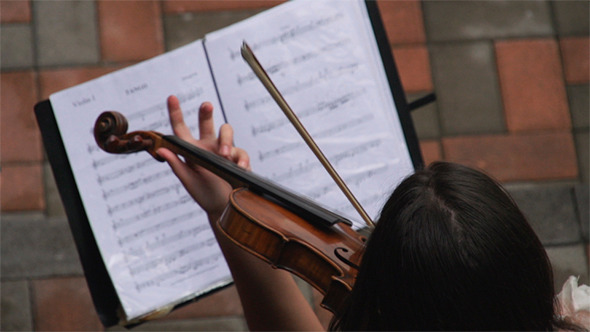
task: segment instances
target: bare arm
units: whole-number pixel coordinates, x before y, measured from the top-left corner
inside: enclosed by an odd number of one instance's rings
[[[228,183],[211,173],[195,165],[185,163],[169,150],[161,149],[157,153],[168,162],[174,172],[194,199],[207,213],[223,253],[229,266],[243,306],[245,317],[250,330],[323,330],[319,320],[288,272],[275,269],[240,248],[219,232],[216,223],[226,206],[232,189]],[[175,135],[199,147],[216,153],[234,162],[245,169],[249,169],[249,157],[245,151],[232,146],[233,130],[229,125],[222,125],[218,138],[215,133],[212,114],[213,108],[210,103],[202,104],[199,111],[199,140],[194,139],[184,122],[178,99],[172,95],[168,100],[168,108],[171,124]]]

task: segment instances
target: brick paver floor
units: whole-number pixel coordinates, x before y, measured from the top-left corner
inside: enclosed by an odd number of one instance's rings
[[[449,160],[480,168],[501,180],[527,215],[544,244],[553,263],[557,285],[561,285],[568,275],[580,275],[580,282],[588,283],[589,159],[589,10],[587,1],[530,1],[508,0],[482,1],[380,1],[379,5],[404,88],[410,101],[432,92],[436,93],[438,101],[415,111],[413,115],[425,161]],[[176,0],[110,1],[21,1],[1,0],[0,4],[1,32],[1,268],[1,330],[103,330],[93,307],[63,210],[43,148],[33,112],[33,105],[52,93],[157,55],[202,37],[206,33],[243,19],[282,1],[184,1]],[[185,307],[166,318],[145,326],[154,330],[242,330],[246,328],[234,288],[229,288],[197,303]],[[330,315],[318,308],[323,321],[328,322]],[[303,286],[311,298],[317,298],[316,293]]]

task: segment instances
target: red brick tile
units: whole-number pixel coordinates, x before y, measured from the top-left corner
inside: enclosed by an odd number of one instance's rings
[[[578,174],[576,155],[573,138],[570,132],[547,132],[543,133],[500,135],[470,136],[447,138],[443,138],[442,142],[445,160],[459,163],[484,170],[501,181],[541,180],[564,179],[575,179]]]
[[[442,156],[441,145],[439,141],[435,140],[420,140],[420,146],[421,150],[424,161],[424,165],[428,165],[433,162],[443,160]]]
[[[2,199],[0,200],[2,212],[27,211],[41,211],[45,209],[45,204],[42,169],[41,163],[15,164],[2,165],[2,170],[0,173],[1,184],[0,193]]]
[[[38,97],[37,95],[36,74],[30,70],[25,72],[10,72],[2,73],[0,81],[0,103],[1,107],[0,120],[0,135],[1,141],[0,145],[1,151],[0,158],[2,163],[10,162],[31,161],[41,161],[43,158],[43,152],[40,133],[38,129],[34,115],[34,105]]]
[[[422,11],[420,1],[416,0],[397,1],[385,0],[378,0],[378,5],[384,26],[389,40],[392,44],[415,43],[424,43],[426,39]]]
[[[95,67],[75,68],[48,70],[44,70],[39,73],[40,99],[46,99],[53,93],[76,85],[101,76],[121,68],[112,66],[113,67]]]
[[[34,311],[35,330],[46,331],[89,331],[104,330],[95,311],[86,282],[84,278],[56,278],[54,279],[37,280],[33,281]]]
[[[189,304],[174,311],[163,319],[187,319],[201,317],[238,316],[243,314],[241,303],[235,286],[231,286],[214,294],[203,298],[193,303]]]
[[[165,13],[177,13],[197,11],[211,11],[234,10],[240,10],[264,8],[269,8],[284,2],[284,0],[235,0],[213,1],[176,0],[165,0],[163,3],[163,9]]]
[[[571,84],[588,83],[590,80],[590,38],[586,37],[574,37],[570,38],[565,38],[559,41],[562,54],[566,82]]]
[[[164,49],[162,24],[159,3],[153,0],[145,1],[120,1],[102,0],[97,3],[99,20],[102,58],[108,61],[130,61],[147,59],[162,53]]]
[[[312,288],[313,299],[314,303],[314,310],[320,321],[325,330],[328,330],[329,325],[332,319],[333,315],[330,311],[321,307],[320,303],[321,303],[323,299],[323,295],[318,291],[316,289]]]
[[[27,23],[31,21],[31,9],[29,0],[20,0],[16,1],[0,1],[0,23]]]
[[[567,129],[571,128],[571,123],[566,94],[559,57],[557,42],[551,39],[542,39],[538,40],[525,40],[501,41],[496,43],[497,58],[500,84],[506,117],[507,126],[510,132],[546,129]]]
[[[432,91],[433,87],[430,64],[428,52],[425,45],[417,46],[395,47],[393,49],[393,53],[399,73],[404,91],[408,93],[426,91]]]

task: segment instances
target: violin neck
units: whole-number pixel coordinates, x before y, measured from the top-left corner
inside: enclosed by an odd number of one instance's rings
[[[314,202],[299,195],[293,193],[275,183],[253,173],[245,170],[230,161],[210,152],[200,149],[175,136],[162,136],[163,140],[168,143],[165,147],[219,176],[229,182],[233,188],[245,187],[255,193],[273,201],[304,218],[322,226],[331,227],[336,223],[341,222],[351,226],[352,222],[347,219],[320,206]]]

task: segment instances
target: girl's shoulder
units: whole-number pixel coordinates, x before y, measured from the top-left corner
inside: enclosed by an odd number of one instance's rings
[[[558,301],[559,307],[558,312],[563,319],[586,329],[590,331],[590,286],[583,284],[578,286],[578,277],[570,276],[563,286],[559,294],[556,296]]]

